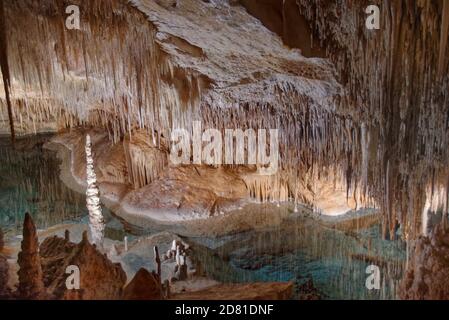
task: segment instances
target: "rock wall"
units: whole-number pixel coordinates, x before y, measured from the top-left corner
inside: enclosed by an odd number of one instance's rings
[[[442,226],[437,226],[431,233],[428,238],[423,236],[417,239],[410,251],[410,256],[406,273],[401,285],[400,296],[403,299],[418,300],[445,300],[449,299],[449,234],[446,227]]]

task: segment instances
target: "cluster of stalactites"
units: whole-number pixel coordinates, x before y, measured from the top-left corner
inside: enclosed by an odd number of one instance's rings
[[[384,234],[393,234],[399,222],[411,237],[420,233],[421,217],[425,204],[432,201],[424,191],[431,184],[433,191],[440,188],[436,182],[442,180],[444,190],[448,190],[448,175],[449,155],[447,146],[449,142],[448,120],[449,104],[449,80],[448,73],[449,48],[447,41],[449,34],[449,5],[447,1],[416,1],[396,0],[388,2],[380,1],[341,1],[332,3],[324,0],[314,1],[298,0],[298,9],[308,19],[316,37],[335,64],[343,81],[356,105],[364,106],[353,110],[353,119],[363,123],[361,162],[362,166],[360,180],[378,200],[384,214]],[[380,30],[368,30],[365,26],[365,8],[374,3],[381,11]],[[376,150],[366,150],[367,142],[373,138]]]
[[[82,7],[80,30],[65,28],[66,13],[62,1],[43,1],[28,0],[19,2],[9,2],[5,4],[8,45],[9,68],[11,76],[11,96],[15,125],[26,132],[39,130],[41,123],[51,122],[56,129],[81,125],[100,125],[108,130],[113,140],[118,141],[125,134],[139,127],[162,133],[190,118],[199,98],[200,82],[188,73],[179,72],[156,44],[154,39],[156,31],[142,14],[125,2],[115,0],[109,1],[75,1],[71,4]],[[5,100],[1,99],[2,117],[6,116]]]

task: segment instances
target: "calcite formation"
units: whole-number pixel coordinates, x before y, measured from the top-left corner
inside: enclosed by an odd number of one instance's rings
[[[177,300],[254,300],[286,300],[291,299],[293,292],[293,283],[278,283],[266,282],[264,283],[232,284],[220,284],[206,289],[193,292],[180,293],[173,296],[172,299]]]
[[[23,226],[23,239],[21,245],[21,251],[18,256],[18,264],[20,268],[18,272],[19,282],[17,293],[18,297],[22,299],[40,299],[45,298],[46,294],[43,279],[43,274],[39,252],[39,245],[35,225],[30,215],[26,213]]]
[[[449,259],[449,234],[446,226],[438,226],[430,233],[429,237],[419,237],[414,244],[414,249],[413,254],[408,263],[408,267],[404,278],[401,285],[400,296],[403,299],[418,300],[446,300],[449,296],[449,271],[448,267]]]
[[[147,270],[142,268],[138,271],[134,277],[130,282],[124,289],[122,298],[125,300],[162,300],[164,296],[163,295],[163,290],[160,282],[160,278],[156,275],[158,274],[148,272]]]
[[[15,123],[18,131],[29,132],[82,125],[91,125],[104,128],[112,141],[117,142],[127,135],[129,139],[128,176],[133,185],[143,186],[153,181],[164,164],[164,160],[134,148],[132,143],[136,130],[146,132],[145,142],[151,142],[159,148],[173,128],[191,128],[193,119],[201,120],[204,126],[223,130],[227,128],[278,128],[282,125],[280,135],[284,173],[277,176],[277,184],[283,188],[270,197],[264,190],[261,199],[300,197],[296,182],[286,182],[289,173],[303,175],[310,169],[311,157],[323,152],[326,147],[322,142],[309,146],[308,137],[324,138],[308,125],[329,118],[343,90],[336,80],[331,64],[323,59],[306,59],[299,51],[286,48],[275,34],[269,33],[258,20],[247,13],[244,8],[227,2],[184,1],[175,7],[163,1],[135,1],[130,4],[116,0],[112,2],[92,1],[81,3],[83,22],[80,30],[72,31],[62,27],[65,17],[61,10],[66,5],[64,1],[47,3],[28,1],[6,5],[6,25],[8,29],[8,48],[9,68],[15,80],[11,87]],[[30,30],[53,30],[37,33],[30,42],[19,20],[8,21],[15,14],[25,15]],[[32,52],[42,57],[38,65]],[[56,50],[50,43],[58,43]],[[342,144],[328,144],[336,147]],[[29,72],[24,69],[31,65]]]
[[[11,293],[9,287],[8,288],[9,271],[9,267],[7,259],[0,253],[0,299],[4,299],[9,298]]]
[[[4,235],[2,230],[0,227],[0,253],[3,249],[4,245]]]
[[[63,130],[77,127],[92,128],[102,133],[93,142],[93,149],[98,148],[98,181],[106,196],[120,203],[121,207],[138,214],[161,209],[165,213],[157,218],[174,221],[172,213],[184,210],[200,217],[218,214],[236,200],[279,201],[291,200],[339,213],[349,208],[376,206],[382,210],[383,237],[393,239],[399,226],[405,239],[413,240],[426,231],[429,214],[442,212],[445,220],[448,213],[449,163],[449,93],[449,6],[448,1],[405,0],[375,1],[243,0],[239,1],[99,0],[25,0],[1,2],[0,21],[2,85],[0,91],[0,130],[12,134]],[[167,162],[171,131],[180,127],[191,131],[194,120],[202,122],[204,128],[227,129],[279,129],[279,171],[273,176],[260,176],[252,166],[200,166],[172,167]],[[80,31],[65,28],[65,6],[79,5],[81,12]],[[380,9],[380,30],[368,30],[365,25],[367,5],[377,5]],[[338,200],[351,198],[350,205],[338,203],[337,210],[319,199],[330,195],[329,184],[341,191]],[[76,158],[85,156],[76,143],[71,145]],[[84,168],[84,161],[73,161],[75,174]]]
[[[55,299],[76,300],[87,300],[92,299],[96,300],[109,299],[113,300],[122,298],[122,291],[126,281],[126,275],[120,265],[112,263],[105,255],[99,252],[93,244],[90,244],[87,238],[87,233],[84,233],[82,241],[77,245],[65,239],[56,237],[47,238],[41,245],[42,267],[45,277],[45,285],[48,291]],[[67,267],[72,265],[78,267],[80,271],[80,289],[75,289],[71,290],[67,288],[66,281],[68,274],[66,273]]]

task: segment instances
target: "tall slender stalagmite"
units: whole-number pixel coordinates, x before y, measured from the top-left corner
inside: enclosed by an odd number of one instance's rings
[[[20,268],[18,272],[19,284],[17,293],[20,298],[25,299],[39,299],[43,297],[45,290],[43,280],[43,274],[40,260],[38,239],[35,225],[29,213],[26,213],[23,226],[23,239],[21,245],[21,251],[18,256],[18,263]]]
[[[86,196],[87,208],[89,212],[89,226],[91,233],[92,238],[92,242],[98,246],[102,246],[104,234],[104,221],[101,208],[99,194],[99,189],[98,189],[96,176],[93,164],[92,145],[90,135],[86,135],[86,144],[85,148],[86,156],[86,167],[87,185]]]

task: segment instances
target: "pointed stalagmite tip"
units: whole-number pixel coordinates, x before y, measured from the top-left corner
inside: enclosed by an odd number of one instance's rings
[[[84,231],[82,235],[82,242],[88,242],[88,235],[87,231]]]
[[[32,218],[31,216],[27,211],[25,214],[24,220],[24,224],[30,223],[30,220],[32,223]]]
[[[35,225],[33,220],[30,214],[27,212],[25,214],[23,226],[23,233],[24,235],[27,234],[35,233],[36,231]]]

